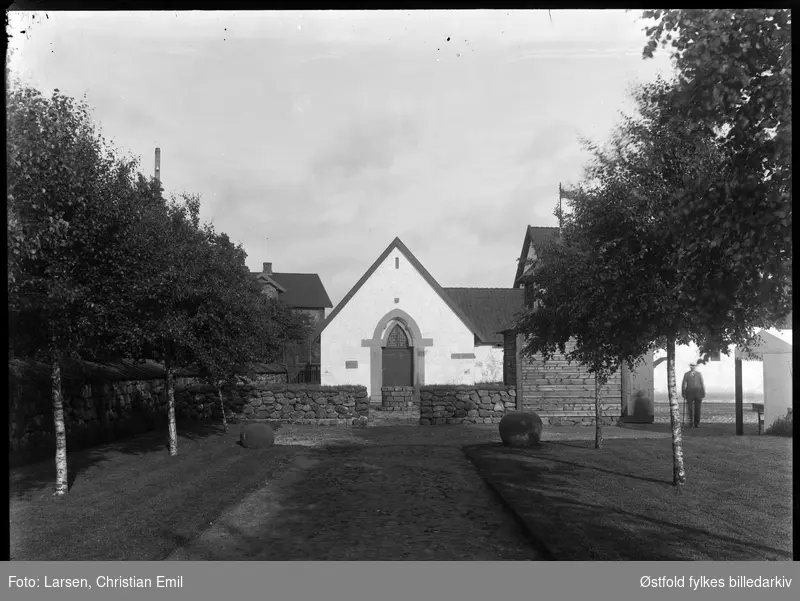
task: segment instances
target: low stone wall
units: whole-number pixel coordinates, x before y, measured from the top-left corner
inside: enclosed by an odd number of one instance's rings
[[[495,386],[491,387],[471,386],[423,386],[420,390],[420,425],[431,425],[469,423],[476,424],[498,424],[507,411],[514,411],[516,407],[516,389],[512,386]]]
[[[174,380],[176,411],[177,417],[195,420],[221,420],[221,414],[218,389],[195,377],[181,377]],[[229,401],[233,397],[240,396],[242,391],[248,386],[264,387],[276,384],[286,385],[286,374],[261,374],[244,382],[240,382],[233,387],[227,383],[222,386],[222,394],[226,404],[226,415],[230,415],[232,410]]]
[[[135,435],[166,426],[167,405],[164,380],[151,380],[90,384],[62,382],[62,393],[68,450],[73,451]],[[11,465],[20,465],[52,456],[55,451],[55,438],[50,383],[48,379],[27,376],[22,378],[11,376],[9,384],[9,449]]]
[[[414,408],[415,404],[414,399],[414,391],[413,387],[407,386],[396,386],[392,387],[381,387],[381,407],[382,411],[407,411]]]
[[[166,384],[163,379],[91,383],[63,379],[62,392],[67,443],[70,452],[160,429],[166,432],[167,412]],[[277,378],[285,378],[285,374],[264,374],[245,384],[223,387],[223,394],[227,416],[241,420],[257,420],[328,425],[367,425],[369,407],[366,388],[349,386],[325,387],[314,385],[290,385],[272,382]],[[55,435],[49,378],[30,373],[19,376],[9,371],[9,443],[10,465],[17,466],[52,457],[55,450]],[[222,420],[217,390],[193,378],[175,378],[174,387],[177,418],[185,420]]]
[[[296,384],[274,384],[255,382],[231,387],[227,386],[222,389],[227,418],[236,420],[325,425],[366,425],[369,412],[369,401],[365,386],[327,386]],[[178,413],[191,419],[221,419],[219,397],[216,389],[205,384],[197,383],[176,391],[176,406]]]

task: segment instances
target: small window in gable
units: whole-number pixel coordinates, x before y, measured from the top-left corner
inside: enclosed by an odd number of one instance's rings
[[[395,268],[398,269],[399,269],[399,257],[395,257]]]
[[[720,361],[721,359],[721,352],[719,351],[714,351],[710,354],[709,359],[709,361]]]

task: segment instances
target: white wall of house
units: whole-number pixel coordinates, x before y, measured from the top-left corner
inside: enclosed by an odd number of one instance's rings
[[[502,347],[497,347],[481,345],[475,347],[474,352],[476,357],[475,361],[473,378],[474,382],[503,382],[503,368],[504,352]]]
[[[321,333],[321,384],[326,385],[356,384],[366,386],[372,396],[370,377],[370,348],[361,346],[362,339],[371,339],[380,319],[393,309],[401,309],[410,315],[419,326],[423,338],[433,339],[433,346],[425,347],[425,384],[473,383],[474,359],[451,359],[451,353],[474,353],[474,335],[399,250],[394,249]],[[347,370],[346,361],[358,361],[358,368]]]
[[[780,330],[772,328],[758,333],[762,340],[751,347],[750,352],[760,357],[762,361],[757,364],[762,367],[764,388],[763,400],[764,406],[764,425],[768,428],[776,419],[787,416],[788,409],[793,407],[792,329]]]
[[[702,372],[708,400],[734,400],[735,390],[735,371],[734,346],[730,346],[730,355],[720,354],[720,361],[708,361],[705,365],[698,365],[698,371]],[[763,371],[761,362],[755,361],[742,361],[742,382],[744,402],[762,402],[764,391]],[[700,355],[696,344],[676,346],[676,382],[679,395],[683,374],[689,370],[689,364],[699,359]],[[657,399],[667,397],[667,381],[666,360],[654,368],[654,392]],[[666,351],[658,351],[655,355],[656,359],[666,356]]]
[[[370,368],[369,364],[370,356],[369,348],[361,348],[360,340],[334,338],[341,332],[334,332],[335,320],[321,333],[321,385],[361,385],[366,386],[369,393],[370,383]],[[347,361],[355,362],[356,368],[347,368]],[[371,334],[364,337],[371,338]]]
[[[787,410],[793,406],[792,357],[791,350],[782,352],[778,351],[773,353],[765,352],[763,356],[764,391],[764,425],[767,429],[776,419],[787,416]]]

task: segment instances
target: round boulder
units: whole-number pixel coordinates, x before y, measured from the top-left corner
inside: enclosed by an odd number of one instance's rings
[[[273,430],[269,425],[262,423],[246,424],[241,430],[240,435],[240,441],[242,446],[246,448],[257,449],[269,447],[274,444],[275,436]]]
[[[536,413],[515,411],[507,413],[501,420],[499,424],[499,432],[502,440],[505,445],[513,447],[525,447],[539,445],[543,428],[543,423],[541,419]]]
[[[368,423],[368,417],[366,416],[360,416],[358,417],[353,419],[352,421],[352,425],[356,427],[367,427]]]

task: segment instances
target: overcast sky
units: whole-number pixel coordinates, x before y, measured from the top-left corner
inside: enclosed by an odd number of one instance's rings
[[[638,11],[553,11],[551,19],[546,11],[266,12],[11,13],[12,68],[28,83],[49,94],[54,87],[72,96],[86,96],[104,133],[119,148],[141,159],[142,172],[153,175],[155,147],[161,147],[163,184],[169,193],[185,191],[202,195],[202,217],[244,245],[253,272],[270,260],[276,272],[318,272],[335,306],[395,236],[400,237],[442,286],[511,287],[526,225],[554,226],[558,185],[579,182],[587,156],[579,144],[578,135],[602,141],[627,105],[629,84],[671,72],[668,57],[660,52],[651,61],[640,58],[645,39]]]

